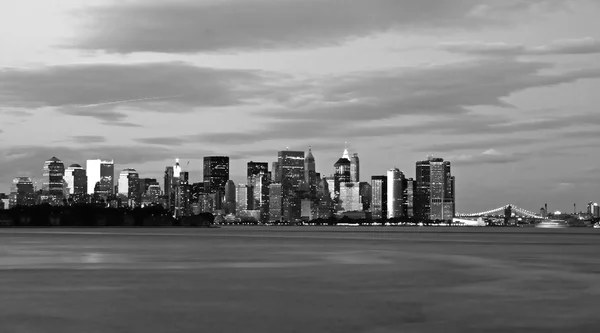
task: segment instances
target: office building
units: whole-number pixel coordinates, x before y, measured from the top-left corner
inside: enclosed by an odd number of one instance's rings
[[[248,209],[248,204],[251,199],[250,191],[249,187],[245,184],[240,184],[235,187],[235,199],[236,205],[235,209],[236,213],[240,213],[243,211],[247,211]]]
[[[387,215],[388,219],[396,218],[400,218],[404,216],[403,205],[403,189],[402,187],[404,179],[404,175],[399,169],[395,168],[388,171],[387,176]]]
[[[78,164],[72,164],[65,170],[65,174],[64,179],[66,184],[67,190],[66,190],[69,195],[73,195],[78,194],[78,195],[87,193],[87,174],[85,169]]]
[[[269,218],[269,186],[271,182],[269,172],[262,171],[257,175],[252,176],[252,200],[251,209],[255,210],[260,212],[260,222],[268,222]]]
[[[251,161],[247,163],[247,184],[249,185],[253,185],[252,182],[253,176],[256,176],[263,172],[266,174],[268,173],[268,162],[257,162]]]
[[[360,182],[360,167],[359,158],[357,153],[354,153],[351,158],[350,161],[350,181],[353,182]]]
[[[281,181],[283,198],[282,217],[284,221],[294,221],[300,218],[301,213],[300,200],[301,198],[297,195],[300,185],[304,178],[304,167],[305,155],[304,151],[294,151],[286,150],[278,152],[278,176],[281,177]]]
[[[370,212],[371,205],[372,191],[371,185],[367,182],[359,182],[360,190],[360,194],[362,206],[362,211],[366,212]]]
[[[218,192],[224,195],[225,189],[226,184],[229,179],[229,157],[225,156],[209,156],[204,158],[203,168],[204,167],[203,173],[204,187],[205,193],[214,193]]]
[[[269,186],[269,221],[272,222],[282,221],[283,201],[283,187],[281,183],[271,183]]]
[[[235,183],[231,180],[228,180],[226,184],[224,197],[225,199],[225,206],[223,207],[225,211],[225,214],[235,214],[236,212],[237,198],[237,192]]]
[[[98,193],[104,196],[114,194],[114,190],[115,186],[114,181],[114,160],[103,160],[98,159],[94,160],[86,160],[86,172],[88,180],[87,185],[87,194],[93,194]]]
[[[36,201],[36,197],[35,190],[32,180],[28,177],[18,177],[13,179],[11,190],[9,197],[9,207],[11,208],[17,206],[28,206],[35,205]]]
[[[372,176],[371,181],[371,215],[374,220],[384,219],[387,218],[387,176]]]
[[[315,198],[318,186],[318,175],[316,171],[316,164],[315,159],[312,152],[312,148],[310,146],[304,162],[304,182],[308,185],[310,197]]]
[[[340,184],[346,182],[351,182],[351,162],[349,158],[349,154],[347,149],[345,149],[343,155],[334,165],[334,187],[335,197],[339,197],[340,189]]]
[[[140,182],[139,175],[135,169],[130,168],[126,168],[119,173],[118,184],[118,195],[127,199],[138,199],[139,202],[140,186]]]
[[[414,204],[416,189],[416,181],[411,178],[405,181],[405,186],[403,186],[404,190],[403,199],[404,210],[406,217],[410,218],[414,218]]]
[[[350,212],[363,211],[363,205],[362,201],[360,183],[358,182],[344,182],[340,184],[340,189],[339,200],[338,205],[341,212]]]
[[[64,180],[65,172],[65,168],[63,163],[60,159],[53,157],[45,162],[43,168],[43,183],[42,194],[49,202],[56,203],[56,201],[60,201],[64,198],[65,192]]]
[[[450,172],[451,166],[449,161],[445,161],[440,158],[432,158],[429,160],[430,164],[430,220],[450,220],[454,218],[453,179]]]
[[[431,213],[431,187],[430,189],[431,181],[431,167],[430,163],[433,158],[429,156],[429,159],[425,161],[417,161],[416,164],[416,173],[415,173],[416,189],[414,204],[414,214],[417,219],[422,220],[429,220]]]

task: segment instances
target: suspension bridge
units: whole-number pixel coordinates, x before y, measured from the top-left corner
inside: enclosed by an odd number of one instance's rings
[[[499,217],[500,216],[505,216],[505,213],[510,206],[511,210],[511,215],[517,217],[537,218],[540,219],[545,218],[538,213],[537,213],[524,209],[512,204],[508,204],[501,207],[496,208],[491,210],[473,213],[461,213],[457,212],[455,215],[458,217],[476,217],[495,216]]]

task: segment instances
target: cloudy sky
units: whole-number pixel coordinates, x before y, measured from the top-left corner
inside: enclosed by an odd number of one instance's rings
[[[551,209],[571,210],[575,201],[581,209],[589,200],[600,200],[600,7],[598,0],[118,0],[0,0],[0,192],[8,192],[13,176],[41,177],[43,161],[55,155],[69,164],[96,158],[114,158],[118,168],[135,167],[142,176],[159,177],[176,156],[186,162],[193,181],[201,180],[203,155],[230,155],[232,179],[243,180],[247,160],[274,162],[278,149],[305,150],[312,145],[319,172],[328,175],[347,142],[351,151],[360,154],[363,182],[395,166],[414,178],[415,161],[432,154],[452,161],[457,183],[457,210],[464,212],[485,210],[511,203],[535,211],[547,201]]]

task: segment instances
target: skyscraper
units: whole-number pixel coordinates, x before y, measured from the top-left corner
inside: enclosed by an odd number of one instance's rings
[[[42,191],[43,195],[47,197],[51,201],[62,200],[65,191],[64,184],[65,167],[62,161],[55,157],[53,157],[45,162],[43,168],[43,187]]]
[[[360,182],[360,169],[359,158],[357,153],[354,153],[350,160],[351,164],[350,165],[350,181],[353,182]]]
[[[135,169],[129,168],[125,168],[127,169],[122,170],[119,175],[118,182],[118,194],[123,196],[129,199],[135,197],[139,191],[139,175]]]
[[[405,207],[404,211],[405,211],[407,217],[411,218],[414,217],[414,204],[416,188],[416,181],[411,178],[405,181],[404,192],[403,204]]]
[[[251,161],[247,163],[247,184],[252,185],[252,177],[261,173],[262,172],[267,173],[268,171],[268,162],[257,162]]]
[[[425,161],[416,161],[416,172],[415,174],[416,188],[414,204],[414,211],[415,217],[421,220],[429,220],[431,213],[431,206],[430,202],[431,196],[431,190],[430,186],[431,180],[431,167],[430,162],[431,158]]]
[[[455,209],[455,179],[451,174],[451,163],[440,158],[429,157],[427,161],[420,161],[416,163],[416,184],[414,206],[415,216],[424,220],[450,220],[454,217]]]
[[[269,199],[270,201],[269,192],[269,186],[271,182],[268,172],[262,171],[258,175],[254,175],[252,183],[253,183],[252,193],[253,201],[252,205],[252,209],[260,211],[260,222],[267,222],[269,219]]]
[[[282,221],[283,203],[283,188],[281,183],[271,183],[269,186],[269,221],[272,222]]]
[[[388,171],[387,176],[387,210],[388,218],[398,218],[404,216],[403,205],[403,190],[402,186],[404,178],[403,173],[399,169],[395,168]]]
[[[104,195],[108,195],[114,193],[114,160],[103,160],[98,159],[94,160],[86,160],[86,171],[88,179],[87,188],[87,194],[94,194],[97,186],[100,186],[100,192]]]
[[[36,200],[35,195],[35,191],[33,183],[30,177],[18,177],[13,179],[11,188],[11,192],[9,195],[9,209],[18,205],[22,205],[27,206],[34,205]]]
[[[343,155],[334,165],[334,192],[336,193],[336,197],[338,197],[340,192],[340,184],[346,182],[351,182],[351,162],[349,159],[349,154],[347,149],[345,149]]]
[[[80,194],[85,194],[87,190],[87,177],[86,170],[78,164],[71,164],[65,171],[65,175],[64,179],[66,183],[67,188],[67,192],[69,195]]]
[[[235,184],[232,180],[228,180],[226,184],[224,197],[225,199],[225,205],[224,209],[226,214],[235,214],[236,212],[236,201],[237,203],[236,194],[237,193]]]
[[[345,182],[340,184],[340,189],[339,202],[341,210],[345,212],[356,212],[363,211],[363,206],[361,194],[361,190],[360,183],[356,182]]]
[[[204,164],[203,162],[204,169],[203,174],[204,184],[204,189],[206,193],[214,193],[218,192],[224,195],[225,189],[226,184],[229,179],[229,157],[225,156],[209,156],[204,158]]]
[[[240,184],[236,186],[235,191],[235,199],[236,205],[235,210],[236,214],[240,214],[244,211],[248,211],[248,204],[251,198],[249,189],[247,185],[248,184]]]
[[[304,178],[304,164],[305,156],[304,151],[292,151],[286,150],[278,152],[278,173],[281,179],[283,202],[282,218],[286,221],[294,221],[300,218],[301,213],[300,198],[296,194],[302,181]]]
[[[371,191],[372,195],[371,200],[371,208],[372,218],[375,220],[387,218],[387,176],[372,176],[371,181]]]
[[[315,197],[318,185],[316,169],[316,165],[314,156],[313,156],[311,147],[310,146],[304,161],[304,181],[308,184],[310,196],[313,198]]]

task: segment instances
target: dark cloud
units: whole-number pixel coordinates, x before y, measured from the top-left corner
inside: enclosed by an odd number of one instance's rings
[[[98,50],[115,53],[149,52],[180,53],[206,51],[221,51],[323,46],[342,43],[349,39],[392,30],[404,31],[435,30],[446,33],[454,29],[468,29],[505,22],[512,12],[522,11],[535,4],[560,1],[554,0],[514,0],[503,3],[493,0],[379,0],[361,1],[327,0],[238,0],[202,2],[189,0],[164,2],[143,1],[91,7],[76,15],[84,20],[81,33],[70,46],[83,49]]]
[[[463,42],[443,43],[439,45],[439,48],[453,53],[470,54],[484,56],[510,56],[533,55],[565,55],[588,54],[593,54],[600,53],[600,41],[591,37],[586,38],[562,40],[555,41],[547,45],[534,47],[529,47],[519,44],[476,42]]]
[[[218,107],[244,104],[251,99],[257,99],[256,90],[264,91],[268,88],[262,85],[268,78],[271,85],[276,81],[274,74],[257,71],[202,68],[181,62],[164,63],[116,64],[90,64],[55,66],[32,69],[8,69],[0,70],[0,102],[7,106],[24,108],[55,107],[61,112],[71,115],[94,117],[109,124],[118,123],[127,118],[127,114],[114,110],[120,106],[127,106],[128,110],[141,110],[179,112],[188,112],[197,107]]]

